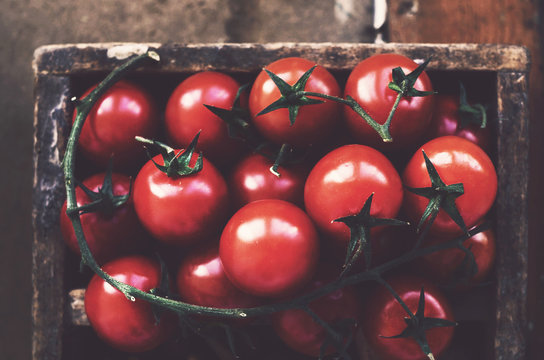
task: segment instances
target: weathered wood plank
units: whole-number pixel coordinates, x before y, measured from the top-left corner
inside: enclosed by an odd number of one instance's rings
[[[34,227],[32,280],[33,284],[32,315],[33,328],[32,347],[33,359],[47,360],[60,359],[63,323],[64,295],[65,290],[63,285],[64,269],[64,244],[61,239],[58,224],[58,216],[62,202],[64,185],[62,172],[60,167],[61,157],[64,148],[67,129],[66,109],[69,102],[69,77],[38,76],[34,90],[36,95],[35,110],[33,210],[32,218]]]

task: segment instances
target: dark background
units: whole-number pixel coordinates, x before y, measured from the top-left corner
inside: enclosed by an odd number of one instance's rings
[[[31,314],[31,244],[32,236],[31,215],[32,207],[33,77],[31,63],[34,49],[40,45],[58,43],[106,42],[114,41],[199,43],[206,42],[274,42],[278,41],[339,42],[373,42],[375,35],[372,30],[372,0],[366,0],[198,0],[140,0],[92,1],[0,0],[0,153],[1,172],[0,185],[0,359],[30,360]],[[531,50],[533,60],[530,77],[531,127],[531,173],[529,189],[530,229],[529,318],[531,322],[530,347],[531,359],[540,359],[539,341],[544,333],[544,244],[540,235],[544,229],[544,222],[540,220],[544,175],[540,161],[543,153],[544,120],[542,52],[544,2],[536,0],[389,0],[388,23],[385,29],[387,40],[393,42],[447,43],[454,42],[502,43],[524,45]]]

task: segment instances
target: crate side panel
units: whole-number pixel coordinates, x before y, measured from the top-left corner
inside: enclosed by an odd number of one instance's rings
[[[499,179],[497,201],[497,224],[497,302],[495,348],[495,358],[499,360],[524,358],[526,350],[527,320],[526,315],[528,263],[528,208],[527,210],[529,132],[528,127],[528,101],[527,72],[499,72],[497,78],[498,100],[498,142],[497,146],[498,156],[497,171]]]
[[[63,282],[64,274],[64,245],[61,238],[58,223],[58,216],[64,192],[63,177],[60,165],[67,132],[67,108],[69,104],[69,77],[40,76],[36,79],[35,92],[34,174],[33,195],[33,211],[32,218],[34,227],[32,280],[33,284],[32,315],[33,326],[32,343],[32,355],[34,360],[60,359],[60,354],[63,322],[64,292]]]
[[[506,70],[525,71],[528,65],[528,54],[526,49],[519,46],[480,44],[383,44],[321,43],[221,44],[128,44],[106,43],[99,44],[61,45],[39,48],[35,54],[34,68],[37,73],[71,74],[89,71],[109,71],[124,61],[118,55],[121,49],[123,54],[140,53],[148,47],[156,47],[161,57],[161,63],[154,67],[143,68],[142,71],[201,71],[207,69],[250,72],[258,70],[270,62],[281,57],[300,56],[317,62],[321,65],[333,69],[351,69],[361,60],[374,54],[395,52],[416,59],[422,60],[433,57],[428,69],[455,70],[490,71]]]

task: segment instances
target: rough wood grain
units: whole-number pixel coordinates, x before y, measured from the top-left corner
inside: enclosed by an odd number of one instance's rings
[[[527,350],[527,333],[528,329],[527,316],[528,252],[528,210],[527,205],[528,187],[529,145],[527,73],[507,73],[499,72],[497,77],[498,103],[498,121],[497,156],[498,192],[496,206],[497,257],[496,261],[497,273],[497,302],[495,348],[495,360],[525,358]]]
[[[60,163],[65,141],[66,129],[66,108],[69,100],[69,77],[62,77],[39,76],[36,81],[35,90],[36,97],[35,106],[34,162],[33,217],[34,236],[32,255],[33,260],[32,277],[33,286],[32,315],[33,328],[32,349],[33,359],[47,360],[52,359],[60,359],[62,343],[63,319],[65,289],[63,285],[64,269],[64,244],[61,240],[58,223],[58,216],[62,203],[64,186]]]

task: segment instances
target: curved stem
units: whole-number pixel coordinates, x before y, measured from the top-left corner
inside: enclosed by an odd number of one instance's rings
[[[398,97],[395,103],[392,108],[388,118],[384,124],[380,124],[373,119],[360,105],[359,103],[349,96],[345,99],[324,94],[319,93],[302,91],[301,94],[305,96],[311,96],[321,98],[338,102],[344,104],[348,106],[366,121],[368,125],[372,127],[378,134],[384,142],[392,142],[393,140],[389,132],[389,128],[391,120],[394,114],[402,96]]]

